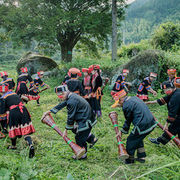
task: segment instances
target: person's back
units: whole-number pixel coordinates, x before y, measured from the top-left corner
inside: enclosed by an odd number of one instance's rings
[[[133,96],[135,97],[129,97],[126,99],[125,100],[123,104],[123,110],[125,117],[127,117],[128,120],[132,122],[135,127],[133,131],[134,132],[137,130],[138,135],[139,134],[143,134],[148,132],[152,130],[155,126],[155,124],[156,124],[152,114],[146,104],[141,100],[137,97]]]
[[[180,89],[177,88],[173,93],[170,98],[169,102],[167,104],[168,110],[168,114],[170,117],[174,117],[176,121],[178,120],[180,124]]]
[[[87,121],[92,127],[96,122],[96,120],[93,113],[91,108],[89,104],[85,99],[78,95],[74,93],[70,93],[66,101],[67,102],[68,116],[68,122],[66,122],[70,125],[75,123],[73,122],[77,122],[79,126],[78,129],[80,131],[87,127]]]

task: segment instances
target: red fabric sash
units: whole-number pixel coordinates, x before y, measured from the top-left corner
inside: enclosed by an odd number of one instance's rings
[[[23,109],[24,105],[21,101],[18,105],[14,105],[10,106],[9,110],[10,109],[11,110],[17,107],[19,107],[21,113],[23,113]]]
[[[20,88],[20,84],[23,83],[27,84],[26,83],[26,81],[19,81],[18,84],[17,88],[16,93],[18,92]]]

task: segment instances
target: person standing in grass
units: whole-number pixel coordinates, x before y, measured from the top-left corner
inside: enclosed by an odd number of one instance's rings
[[[32,77],[28,74],[28,70],[27,67],[22,67],[21,69],[21,73],[18,77],[17,82],[16,92],[18,96],[19,95],[23,100],[23,101],[28,102],[29,90],[26,84],[27,84],[28,80],[30,82],[30,86],[34,84],[32,83],[34,83]]]
[[[77,94],[83,96],[85,96],[85,92],[84,90],[81,82],[78,78],[82,76],[82,75],[79,69],[75,68],[70,68],[68,74],[70,78],[70,79],[66,81],[67,86],[69,91]]]
[[[8,78],[8,73],[5,71],[4,71],[0,73],[2,79],[3,79],[0,83],[1,84],[7,83],[9,86],[9,90],[14,90],[15,88],[15,83],[13,79],[12,78]]]
[[[39,86],[44,87],[46,87],[48,89],[50,88],[49,85],[45,84],[42,80],[44,73],[43,71],[39,71],[38,73],[37,71],[37,74],[34,80],[34,84],[30,86],[29,95],[29,100],[36,100],[37,102],[38,107],[40,105],[39,101],[40,97],[39,93],[42,91],[39,91]]]
[[[162,87],[164,91],[164,92],[167,96],[164,97],[154,101],[148,101],[147,104],[153,104],[157,103],[160,105],[168,104],[167,105],[168,111],[168,115],[164,129],[166,129],[174,135],[178,135],[179,139],[180,137],[180,89],[175,87],[172,81],[166,81],[162,83]],[[165,132],[159,137],[157,138],[149,138],[149,140],[153,143],[158,144],[162,143],[164,145],[168,143],[171,139]],[[168,125],[169,123],[169,127]]]
[[[137,93],[137,97],[144,101],[147,101],[149,99],[148,96],[148,92],[151,92],[155,97],[157,94],[157,92],[156,91],[152,89],[151,85],[153,81],[154,81],[157,76],[157,74],[152,72],[151,72],[149,76],[145,78],[141,84],[139,86]]]
[[[150,111],[144,102],[139,99],[139,98],[134,96],[134,97],[127,96],[127,92],[123,89],[114,95],[115,103],[111,106],[114,108],[119,106],[122,107],[123,112],[126,120],[125,121],[120,133],[128,134],[128,132],[130,128],[131,122],[134,126],[134,127],[131,132],[127,139],[126,146],[127,153],[129,154],[129,158],[125,160],[125,163],[128,164],[134,163],[135,161],[136,160],[143,163],[145,160],[146,155],[143,141],[146,136],[151,133],[151,131],[155,128],[156,124],[156,122]],[[136,149],[137,151],[137,157],[135,160],[134,156]]]
[[[91,85],[92,91],[90,100],[92,109],[93,109],[94,114],[98,117],[101,117],[102,116],[101,107],[101,101],[102,93],[101,89],[102,83],[102,79],[100,73],[100,66],[98,65],[92,65],[89,67],[89,71],[90,71],[92,75],[91,76],[90,82],[91,80]]]
[[[10,149],[16,149],[16,142],[17,138],[21,138],[23,135],[25,140],[28,143],[29,147],[29,158],[35,157],[34,156],[34,148],[30,134],[34,133],[35,131],[34,127],[32,124],[29,112],[28,111],[22,102],[21,98],[15,93],[11,91],[8,90],[8,84],[1,84],[0,87],[1,101],[0,106],[0,114],[2,114],[6,112],[7,111],[9,111],[9,136],[11,140],[12,145],[7,148]]]
[[[8,84],[9,90],[9,91],[13,91],[15,87],[15,84],[13,79],[12,78],[8,78],[8,73],[5,71],[4,71],[0,73],[2,79],[3,79],[0,83],[1,84]],[[0,123],[2,127],[2,131],[4,134],[8,134],[7,125],[8,127],[7,123],[8,119],[8,112],[4,112],[6,113],[0,115]]]
[[[111,94],[112,96],[123,89],[124,89],[128,92],[127,84],[128,85],[129,85],[131,84],[125,81],[129,73],[129,70],[127,69],[123,69],[122,74],[120,74],[116,80],[116,81],[111,92]]]
[[[91,82],[90,70],[87,68],[82,68],[82,72],[84,73],[84,77],[82,81],[82,85],[84,89],[86,95],[85,98],[90,104],[91,106],[90,99],[91,98],[89,98],[92,91]]]
[[[176,77],[176,69],[168,69],[167,71],[168,77],[168,81],[172,82],[174,85],[174,81]]]
[[[67,122],[63,135],[67,137],[67,130],[72,130],[72,132],[76,134],[75,135],[76,144],[83,148],[83,146],[86,150],[85,156],[84,154],[81,159],[86,159],[87,157],[87,142],[90,143],[90,147],[91,147],[98,141],[95,137],[91,132],[92,127],[96,124],[97,120],[95,118],[91,108],[88,102],[82,97],[76,94],[69,91],[66,85],[62,85],[55,88],[56,95],[61,96],[62,101],[63,99],[68,110],[67,111],[68,115],[67,118]],[[62,109],[62,103],[60,103],[49,111],[45,112],[43,115],[44,118],[47,114],[52,113],[56,114],[59,110],[60,109]],[[71,158],[76,159],[75,155]]]

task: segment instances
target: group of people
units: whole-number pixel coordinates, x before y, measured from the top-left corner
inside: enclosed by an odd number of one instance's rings
[[[112,106],[113,108],[122,107],[126,121],[124,123],[123,127],[120,132],[127,134],[130,128],[131,122],[134,126],[134,127],[127,139],[126,148],[129,158],[124,161],[128,164],[133,163],[136,161],[145,162],[146,155],[143,141],[146,136],[151,133],[156,126],[157,122],[152,114],[146,104],[160,103],[160,105],[167,104],[168,110],[168,115],[167,122],[164,128],[167,128],[169,122],[170,123],[168,130],[174,135],[178,134],[179,139],[180,137],[180,85],[179,80],[176,76],[176,69],[168,69],[169,80],[162,83],[162,88],[167,95],[155,101],[148,101],[148,92],[151,92],[155,96],[157,95],[156,91],[152,89],[151,85],[157,76],[157,74],[152,72],[140,83],[136,97],[132,97],[128,96],[129,87],[132,84],[126,81],[129,71],[128,69],[124,69],[117,79],[112,89],[111,94],[115,102]],[[82,75],[80,70],[76,68],[70,68],[64,80],[61,85],[55,88],[55,92],[62,101],[57,105],[43,114],[42,118],[51,113],[55,114],[63,108],[67,106],[67,123],[62,136],[67,136],[67,130],[71,130],[75,135],[76,144],[86,149],[86,153],[80,159],[87,159],[87,142],[92,148],[98,140],[91,131],[93,127],[97,122],[97,118],[101,117],[102,114],[101,109],[102,89],[103,81],[101,75],[101,70],[99,65],[95,64],[85,68],[81,68],[84,75],[82,82],[79,79]],[[0,94],[1,92],[0,104],[1,108],[0,113],[0,120],[3,132],[7,131],[7,123],[3,123],[8,119],[9,131],[9,136],[12,142],[12,146],[7,147],[10,149],[16,149],[16,138],[23,136],[30,146],[29,157],[34,157],[34,148],[30,134],[35,132],[30,116],[24,104],[31,100],[37,100],[37,105],[39,105],[39,91],[38,86],[49,88],[49,86],[42,81],[43,72],[38,72],[36,77],[33,81],[26,68],[21,68],[22,73],[18,76],[16,93],[13,92],[15,85],[14,81],[8,77],[7,72],[2,72],[0,76],[4,79],[0,84]],[[150,138],[150,142],[157,144],[165,144],[171,140],[164,131],[163,135],[157,138]],[[30,88],[27,87],[27,79],[30,83]],[[134,157],[136,149],[137,151],[137,158]],[[76,159],[75,155],[72,159]]]
[[[168,114],[165,126],[164,125],[164,130],[167,130],[175,136],[178,135],[178,138],[180,138],[180,82],[180,78],[176,78],[176,69],[168,69],[167,73],[169,77],[167,81],[163,82],[161,86],[166,96],[154,101],[148,101],[148,92],[152,92],[151,93],[156,96],[157,92],[152,89],[151,85],[152,81],[156,78],[157,74],[151,72],[148,78],[147,76],[140,84],[137,92],[137,96],[132,97],[128,96],[125,79],[128,71],[123,71],[123,74],[118,77],[111,93],[115,101],[115,103],[111,106],[114,108],[118,107],[122,107],[123,112],[126,120],[119,134],[123,133],[127,135],[130,128],[131,122],[134,126],[131,132],[127,139],[126,146],[127,153],[129,154],[129,158],[125,160],[125,163],[128,164],[134,163],[136,161],[143,163],[145,162],[146,153],[145,152],[143,140],[146,136],[150,134],[158,123],[155,118],[150,111],[146,104],[152,104],[157,103],[161,105],[167,104]],[[160,137],[156,138],[148,138],[153,143],[158,144],[162,143],[164,145],[168,143],[171,139],[165,131]],[[134,157],[136,150],[137,152],[137,158]]]
[[[29,156],[31,159],[34,155],[34,148],[31,137],[30,135],[35,132],[35,130],[31,120],[31,117],[27,109],[24,104],[31,100],[37,100],[37,105],[39,105],[39,97],[40,99],[39,92],[40,94],[39,86],[49,88],[49,86],[40,79],[44,76],[42,71],[38,72],[34,80],[32,78],[28,73],[28,71],[27,67],[23,67],[22,69],[21,67],[21,74],[18,76],[16,90],[15,89],[15,84],[13,79],[8,77],[8,73],[4,71],[5,72],[1,72],[1,76],[2,80],[0,83],[0,126],[1,124],[0,131],[2,126],[2,131],[1,136],[4,132],[4,134],[8,134],[9,132],[9,136],[11,140],[12,145],[8,146],[8,149],[16,149],[16,142],[17,138],[21,138],[23,136],[25,140],[29,146]],[[27,85],[27,84],[29,80],[30,84],[29,89]],[[9,129],[8,131],[8,127],[9,125]]]

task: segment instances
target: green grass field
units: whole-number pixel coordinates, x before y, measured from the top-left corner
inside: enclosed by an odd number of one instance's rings
[[[36,131],[32,136],[35,146],[36,154],[33,159],[28,159],[28,149],[23,138],[17,140],[17,150],[7,150],[7,146],[10,144],[10,140],[7,136],[5,139],[0,139],[0,180],[30,180],[39,179],[43,180],[70,179],[94,179],[98,180],[105,179],[142,179],[165,180],[167,179],[180,180],[180,155],[179,150],[173,141],[169,143],[165,146],[161,145],[157,146],[149,142],[148,138],[144,139],[147,156],[145,164],[136,163],[132,165],[126,165],[118,159],[118,152],[117,143],[113,126],[108,116],[110,111],[116,111],[118,114],[118,120],[120,128],[125,120],[121,109],[113,109],[110,107],[113,103],[110,94],[110,90],[106,86],[102,102],[102,119],[98,121],[97,125],[93,129],[93,133],[100,139],[92,149],[88,149],[88,159],[83,161],[77,161],[70,159],[73,154],[72,150],[53,129],[44,124],[42,124],[40,120],[43,113],[58,104],[58,99],[54,92],[54,87],[60,84],[61,80],[59,79],[50,78],[43,81],[51,86],[51,89],[43,92],[40,99],[41,106],[36,106],[36,101],[31,101],[26,105],[31,115]],[[167,111],[166,106],[150,105],[148,106],[158,120],[164,125],[167,115]],[[63,131],[65,126],[67,117],[65,108],[53,116],[59,128]],[[16,74],[14,66],[2,65],[0,70],[7,70],[12,78],[13,77],[16,81]],[[162,134],[162,130],[158,126],[148,137],[156,137]],[[68,133],[68,137],[74,141],[74,135],[70,130]],[[123,135],[122,139],[125,144],[127,135]],[[154,97],[150,96],[151,100],[155,99]],[[158,97],[162,96],[159,91]]]

